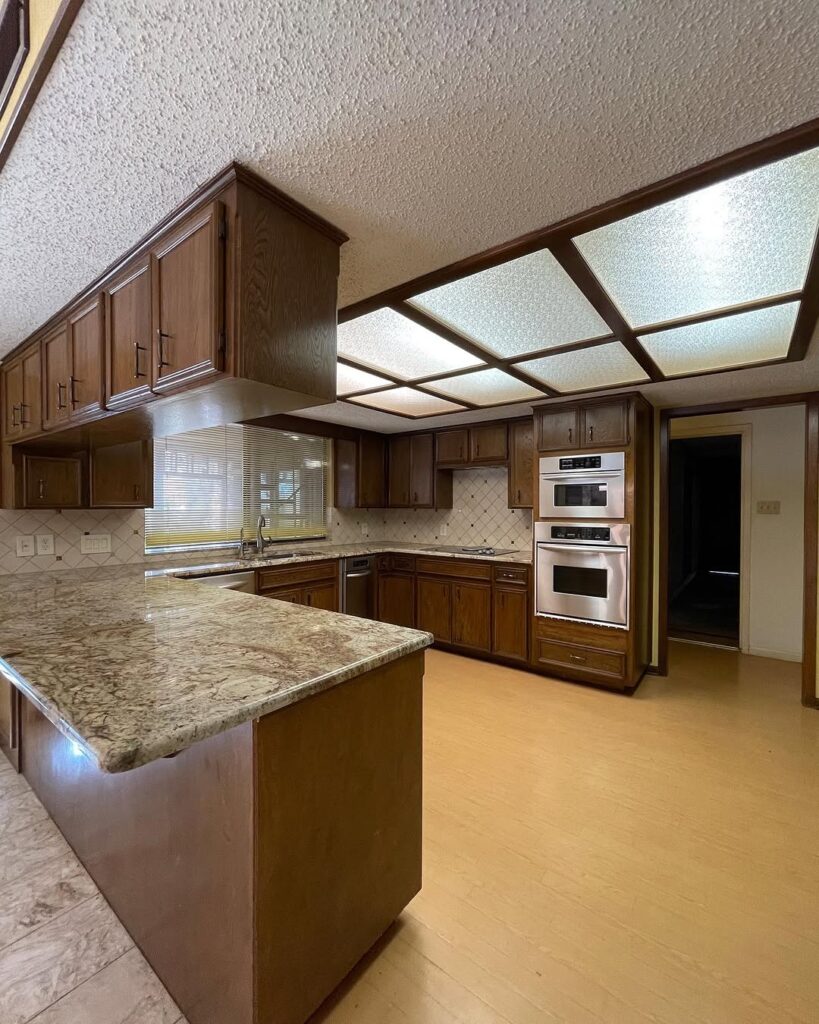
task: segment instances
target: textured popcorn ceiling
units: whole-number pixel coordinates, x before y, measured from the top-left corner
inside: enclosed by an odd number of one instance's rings
[[[814,0],[641,0],[628,4],[587,0],[418,2],[339,0],[329,3],[261,0],[86,0],[0,179],[0,353],[21,340],[196,187],[233,158],[244,162],[351,234],[342,256],[341,302],[348,303],[817,115],[816,63],[819,27]]]

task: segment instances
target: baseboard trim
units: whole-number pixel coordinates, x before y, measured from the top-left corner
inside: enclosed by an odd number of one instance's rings
[[[761,657],[777,660],[802,663],[802,652],[796,654],[792,652],[782,651],[760,648],[750,648],[745,652],[741,652],[753,656]]]

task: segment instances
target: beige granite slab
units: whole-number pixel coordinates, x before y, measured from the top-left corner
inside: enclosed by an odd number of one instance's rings
[[[65,850],[61,855],[32,870],[0,887],[0,950],[95,895],[96,887],[85,870],[70,851]]]
[[[25,588],[13,577],[0,578],[0,669],[62,731],[107,772],[124,771],[178,751],[195,742],[268,713],[430,645],[432,638],[428,633],[240,593],[205,587],[169,576],[146,577],[141,567],[126,566],[103,574],[81,571],[44,573]]]

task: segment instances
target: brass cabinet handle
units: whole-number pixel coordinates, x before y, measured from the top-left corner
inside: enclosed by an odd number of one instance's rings
[[[521,500],[521,492],[519,488],[517,491],[517,499],[519,503]]]
[[[133,489],[133,495],[135,500],[139,500],[140,496],[140,484],[134,484]]]
[[[147,352],[147,349],[139,344],[138,342],[134,342],[134,378],[140,378],[148,375],[140,370],[139,352]]]
[[[13,405],[11,412],[11,426],[14,428],[18,427],[22,425],[21,420],[17,418],[18,411],[21,407],[18,405]]]
[[[164,339],[170,337],[170,334],[162,331],[161,328],[157,328],[159,358],[158,363],[160,369],[171,365],[170,362],[165,359],[164,344]]]
[[[593,426],[589,426],[588,431],[588,437],[589,441],[593,441]]]
[[[63,392],[67,390],[66,385],[62,382],[57,382],[57,408],[59,411],[68,407],[63,399]]]
[[[73,375],[69,377],[70,393],[70,401],[72,409],[75,408],[78,403],[78,399],[76,397],[76,391],[75,386],[78,381]]]
[[[572,442],[573,432],[572,428],[568,428],[568,441],[571,445]]]
[[[30,406],[26,403],[20,403],[19,407],[20,413],[20,417],[19,426],[24,427],[30,425],[30,420],[25,417],[23,411]]]
[[[42,478],[38,480],[38,497],[41,501],[45,499],[45,482]]]
[[[570,660],[575,663],[582,664],[586,663],[587,659],[586,657],[574,654],[570,654]]]
[[[480,453],[480,444],[478,441],[476,444],[476,457],[479,457]]]

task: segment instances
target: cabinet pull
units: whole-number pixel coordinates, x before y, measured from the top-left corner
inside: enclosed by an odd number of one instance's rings
[[[159,357],[158,364],[160,369],[171,365],[170,362],[165,359],[164,344],[164,339],[170,337],[170,334],[164,332],[159,328],[157,328],[158,346]]]
[[[146,347],[139,345],[139,342],[134,342],[134,378],[140,378],[148,375],[140,370],[139,353],[142,351],[147,351]]]
[[[588,431],[588,437],[589,441],[593,441],[593,426],[589,426]]]
[[[413,502],[417,504],[418,502],[418,496],[417,492],[414,492],[413,495]]]
[[[66,385],[61,382],[57,382],[57,408],[59,411],[68,407],[63,399],[63,392],[67,390]]]
[[[476,457],[479,457],[480,453],[480,444],[478,441],[476,444]]]
[[[586,656],[582,656],[575,654],[570,654],[570,661],[579,664],[585,664],[587,660]]]
[[[573,437],[573,432],[572,428],[568,428],[568,441],[571,445]]]
[[[133,495],[135,500],[139,500],[140,496],[140,484],[133,484]]]
[[[11,426],[14,428],[21,426],[21,420],[17,418],[18,411],[21,407],[18,405],[13,405],[11,412]]]
[[[521,500],[521,492],[519,488],[517,491],[517,499],[519,503]]]
[[[27,403],[20,403],[19,407],[20,413],[20,417],[19,426],[24,427],[30,425],[30,420],[25,417],[23,411],[29,407]]]
[[[70,393],[70,401],[72,409],[77,407],[78,401],[76,397],[76,391],[75,387],[77,380],[73,375],[69,377]]]
[[[45,499],[45,482],[42,478],[38,480],[38,497],[41,501]]]

